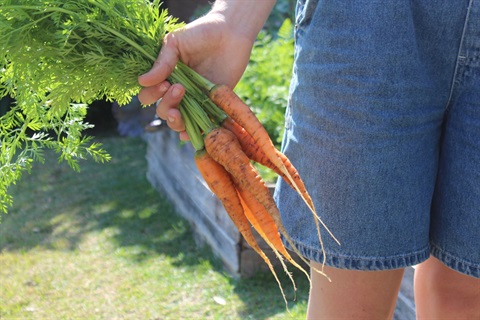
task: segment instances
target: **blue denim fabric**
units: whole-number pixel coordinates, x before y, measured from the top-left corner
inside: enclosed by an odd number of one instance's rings
[[[320,217],[340,241],[340,246],[322,229],[327,265],[340,268],[360,270],[387,270],[418,264],[433,254],[451,268],[474,277],[480,277],[480,0],[439,1],[369,0],[362,1],[300,0],[297,5],[295,33],[295,62],[286,117],[286,130],[282,150],[292,161],[304,179]],[[300,251],[309,259],[323,263],[323,257],[312,216],[304,203],[285,183],[279,181],[275,195],[285,225]]]

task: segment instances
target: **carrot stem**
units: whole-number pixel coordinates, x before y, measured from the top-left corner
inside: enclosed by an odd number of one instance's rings
[[[177,70],[178,68],[180,74],[186,75],[188,80],[195,84],[197,88],[203,92],[203,93],[208,94],[213,87],[215,87],[215,84],[211,82],[202,76],[182,62],[180,60],[177,64]]]
[[[183,103],[179,108],[183,120],[184,120],[186,131],[188,134],[191,142],[195,150],[200,150],[204,148],[204,143],[200,128],[195,120],[194,121],[190,111],[190,109]]]
[[[185,89],[188,94],[191,98],[189,99],[186,93],[184,100],[188,101],[182,101],[188,109],[192,108],[191,114],[194,118],[193,121],[200,120],[199,126],[203,132],[209,132],[212,128],[210,122],[213,122],[214,126],[219,126],[222,121],[226,118],[226,114],[211,101],[206,93],[205,88],[211,86],[215,86],[211,82],[204,78],[189,67],[183,63],[179,61],[173,72],[169,77],[169,81],[173,83],[180,83]],[[206,120],[210,117],[210,121]]]
[[[200,150],[204,148],[204,138],[203,134],[209,132],[219,126],[212,121],[208,115],[198,103],[195,97],[193,97],[187,92],[182,100],[181,104],[179,108],[183,119],[184,119],[186,131],[195,150]]]

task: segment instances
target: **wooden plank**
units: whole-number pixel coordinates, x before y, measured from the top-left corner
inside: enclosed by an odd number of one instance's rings
[[[217,199],[212,194],[205,184],[194,164],[193,157],[194,150],[188,144],[181,146],[178,139],[178,135],[169,130],[161,131],[146,134],[148,167],[147,172],[147,178],[154,187],[166,195],[172,203],[178,213],[190,222],[197,239],[210,245],[214,253],[221,258],[229,272],[238,276],[240,272],[240,235]]]

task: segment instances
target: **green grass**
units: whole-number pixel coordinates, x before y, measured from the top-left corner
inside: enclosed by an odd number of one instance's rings
[[[288,313],[276,282],[269,273],[260,273],[252,279],[234,279],[227,274],[209,249],[197,247],[188,223],[177,215],[169,202],[150,186],[146,179],[145,143],[140,139],[124,138],[108,135],[97,139],[113,157],[112,161],[104,165],[84,160],[81,173],[74,172],[65,164],[58,164],[55,153],[46,153],[46,163],[36,165],[30,175],[25,175],[19,184],[10,189],[15,202],[8,215],[3,215],[0,227],[0,319],[301,319],[305,317],[308,282],[301,273],[294,273],[299,288],[295,302],[288,278],[282,274],[281,278],[290,301]]]

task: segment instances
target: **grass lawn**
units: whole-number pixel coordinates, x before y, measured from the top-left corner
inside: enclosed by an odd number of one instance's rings
[[[308,282],[301,273],[294,273],[298,288],[295,302],[289,280],[282,274],[282,281],[289,299],[290,315],[286,310],[285,305],[276,282],[270,274],[259,274],[253,279],[234,279],[225,273],[220,262],[214,257],[209,249],[196,247],[189,225],[175,213],[169,202],[150,186],[146,179],[145,143],[140,139],[118,137],[114,135],[103,135],[95,140],[102,142],[113,158],[107,165],[84,160],[81,173],[74,172],[65,163],[57,164],[57,155],[47,152],[46,164],[37,164],[30,175],[25,175],[19,184],[10,188],[15,202],[8,215],[2,215],[0,227],[0,319],[301,319],[305,317]]]

